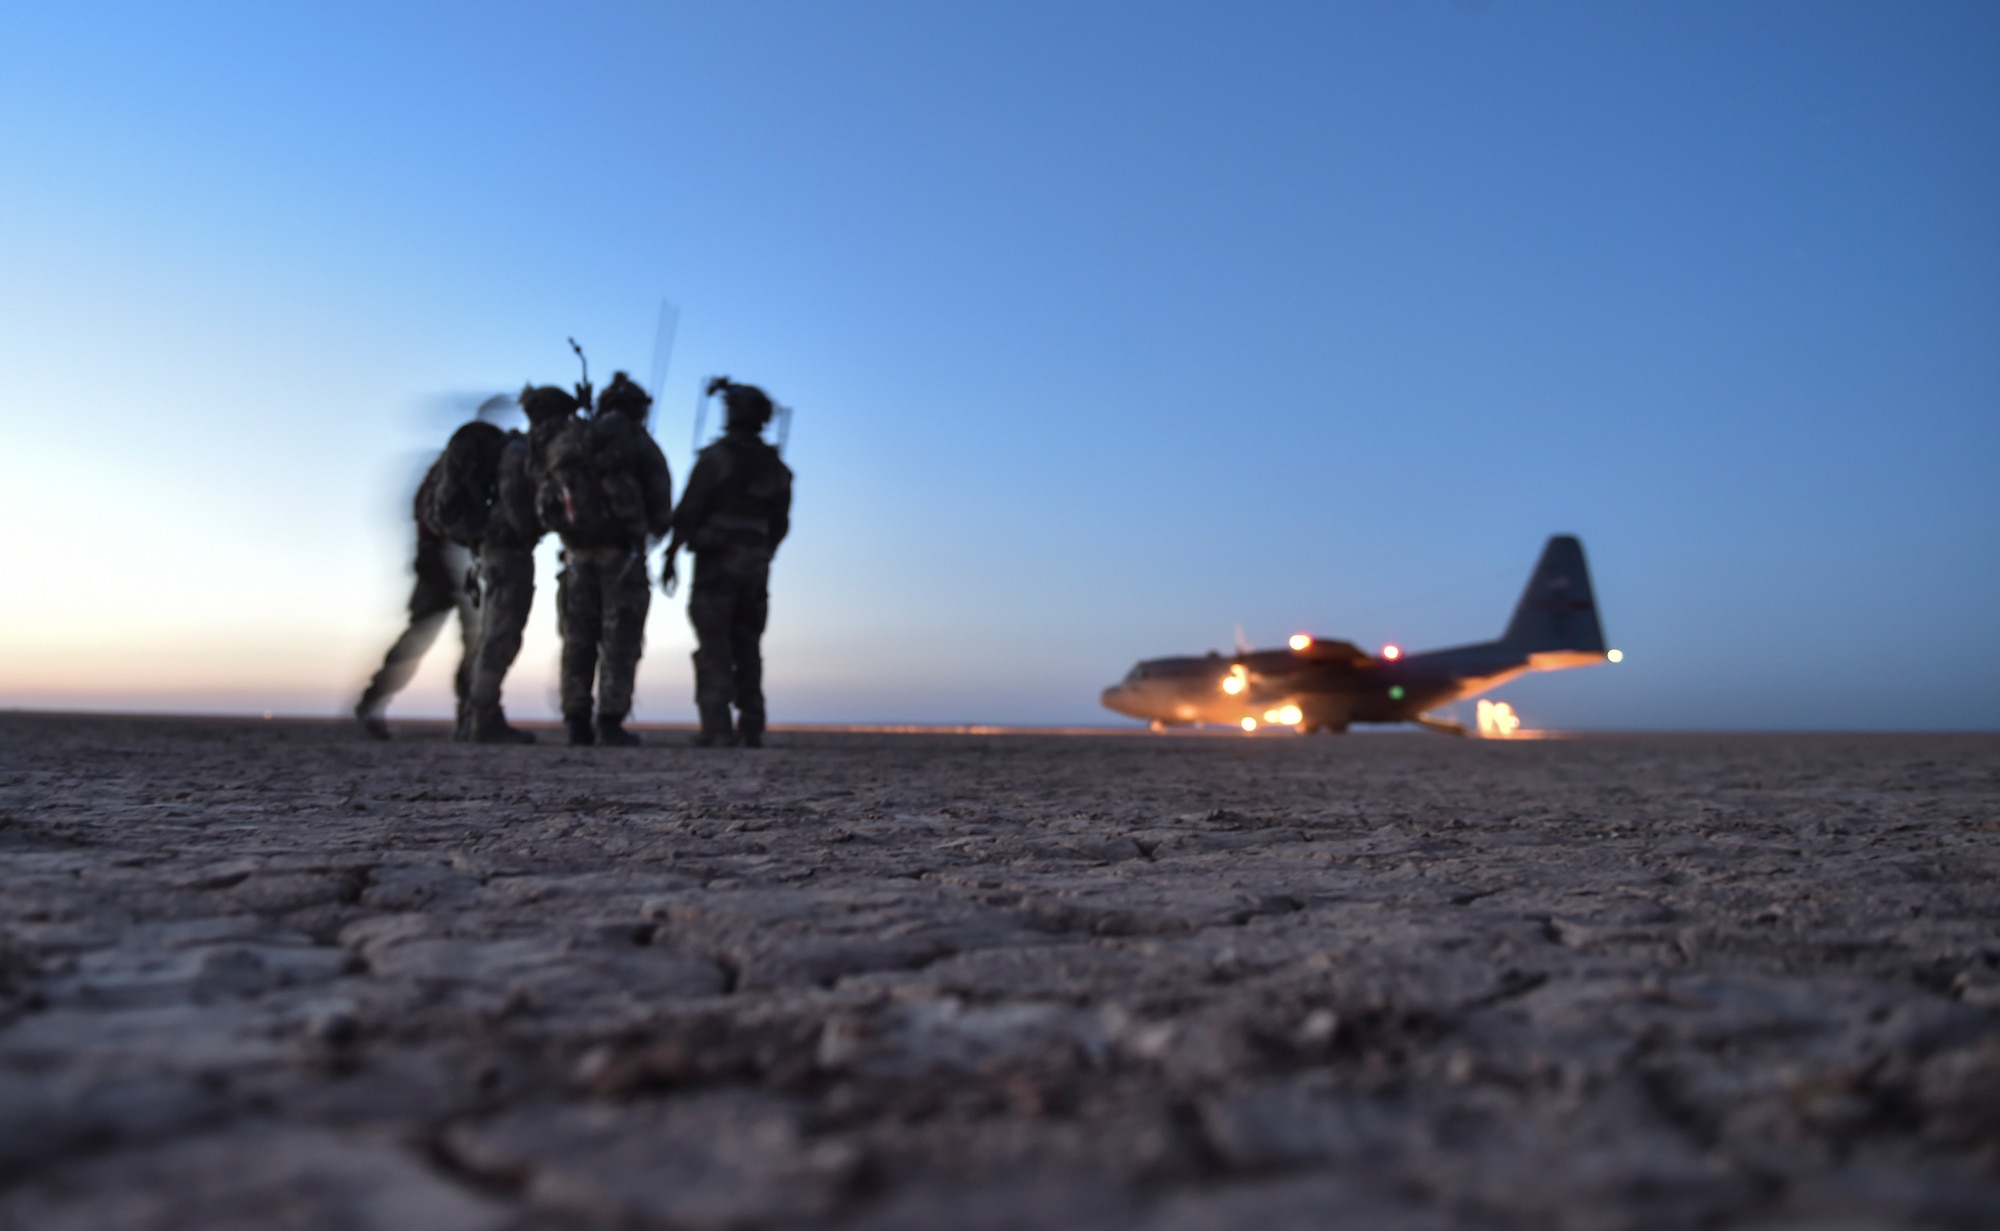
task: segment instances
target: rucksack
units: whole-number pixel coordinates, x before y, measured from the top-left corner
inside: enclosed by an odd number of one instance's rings
[[[541,448],[541,465],[537,488],[537,511],[544,524],[567,539],[631,541],[643,540],[647,533],[647,512],[640,470],[644,460],[639,435],[644,429],[623,414],[599,414],[591,419],[567,419]]]
[[[485,421],[475,421],[458,428],[427,475],[418,501],[417,516],[430,531],[465,546],[476,548],[486,533],[496,494],[499,458],[507,443],[507,432]]]

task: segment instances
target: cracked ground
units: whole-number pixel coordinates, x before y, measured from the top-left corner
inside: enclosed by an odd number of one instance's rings
[[[2000,1224],[2000,736],[1619,736],[1504,744],[1415,735],[1285,738],[785,733],[756,753],[655,745],[632,750],[467,747],[420,727],[378,746],[335,724],[10,715],[0,731],[0,1227],[97,1229],[982,1228],[1989,1228]]]

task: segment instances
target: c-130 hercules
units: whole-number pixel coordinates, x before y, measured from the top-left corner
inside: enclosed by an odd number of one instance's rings
[[[1102,704],[1116,712],[1150,721],[1155,729],[1217,722],[1254,731],[1260,724],[1342,732],[1352,723],[1413,723],[1449,733],[1464,734],[1461,725],[1427,715],[1426,711],[1480,694],[1524,673],[1620,661],[1619,653],[1606,647],[1580,542],[1571,535],[1551,536],[1503,635],[1497,641],[1407,655],[1392,646],[1373,657],[1347,641],[1320,640],[1301,633],[1291,638],[1289,648],[1140,661],[1121,682],[1103,691]]]

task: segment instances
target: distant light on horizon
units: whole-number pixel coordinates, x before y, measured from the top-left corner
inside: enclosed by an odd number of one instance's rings
[[[1402,656],[1402,651],[1400,647],[1394,644],[1386,644],[1381,651],[1381,657],[1386,660],[1394,661]]]
[[[1241,721],[1241,727],[1246,732],[1254,732],[1258,726],[1258,720],[1253,717],[1245,716]]]
[[[1292,650],[1301,652],[1309,648],[1313,643],[1313,639],[1310,635],[1299,633],[1291,636],[1289,640],[1289,645]]]

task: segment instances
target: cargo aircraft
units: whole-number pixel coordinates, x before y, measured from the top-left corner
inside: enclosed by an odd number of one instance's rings
[[[1462,725],[1426,713],[1451,702],[1472,698],[1524,673],[1617,662],[1622,655],[1606,648],[1581,545],[1572,535],[1550,537],[1503,635],[1496,641],[1413,654],[1391,645],[1372,656],[1350,642],[1294,634],[1287,648],[1155,659],[1139,662],[1121,682],[1103,691],[1102,703],[1113,711],[1150,722],[1154,729],[1217,723],[1254,731],[1260,726],[1289,726],[1305,734],[1317,730],[1343,732],[1353,723],[1383,724],[1409,722],[1452,734],[1465,734]]]

